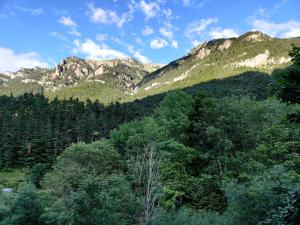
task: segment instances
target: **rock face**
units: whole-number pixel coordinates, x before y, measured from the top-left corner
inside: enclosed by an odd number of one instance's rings
[[[272,72],[274,68],[283,66],[283,64],[289,65],[290,59],[288,55],[290,49],[291,43],[296,42],[300,45],[300,38],[285,39],[273,38],[260,32],[249,32],[235,38],[217,39],[202,43],[190,51],[186,56],[174,61],[162,68],[146,76],[137,86],[142,90],[148,91],[150,90],[155,94],[155,89],[167,91],[172,89],[172,83],[176,88],[190,86],[211,79],[219,79],[225,76],[233,76],[236,71],[246,71],[252,70]]]
[[[64,79],[70,84],[80,80],[93,80],[98,77],[107,74],[115,75],[118,77],[122,76],[126,77],[131,75],[126,73],[128,71],[125,69],[134,70],[132,69],[138,70],[137,75],[140,75],[142,78],[146,73],[143,68],[143,65],[135,60],[130,58],[126,59],[104,60],[85,60],[75,57],[69,57],[69,58],[62,60],[56,67],[54,72],[51,77],[53,80],[58,79]],[[117,69],[124,68],[123,73]],[[134,80],[134,77],[131,77],[130,80]]]
[[[244,36],[243,40],[245,41],[260,42],[268,40],[269,40],[273,39],[271,37],[267,35],[262,33],[263,32],[259,32],[255,31],[257,32],[249,32],[243,35],[242,34],[242,38]]]
[[[229,65],[225,65],[224,68],[232,68],[245,67],[254,68],[271,65],[279,65],[281,64],[290,62],[291,58],[289,57],[284,57],[278,58],[270,57],[270,53],[268,49],[266,49],[264,53],[259,54],[252,58],[249,58],[245,60],[237,62],[232,63]]]
[[[243,66],[252,68],[268,64],[268,59],[270,55],[270,53],[268,49],[266,49],[264,53],[259,54],[252,58],[246,59],[246,60],[235,63],[232,64],[233,67],[241,67]]]
[[[232,44],[232,40],[225,40],[224,43],[218,46],[218,49],[222,51],[226,49],[230,48],[230,47]]]
[[[4,83],[10,81],[20,82],[25,84],[32,83],[36,83],[42,86],[47,92],[52,92],[62,88],[78,85],[79,82],[95,82],[104,84],[108,82],[126,87],[128,88],[133,86],[146,75],[150,72],[152,72],[161,66],[154,64],[143,64],[131,58],[106,60],[86,60],[73,56],[62,60],[54,69],[35,68],[33,69],[22,69],[16,72],[8,72],[0,76],[1,82]]]
[[[36,68],[32,69],[22,69],[14,73],[9,72],[0,74],[0,92],[8,93],[15,88],[25,88],[29,87],[30,91],[35,90],[43,90],[47,92],[54,92],[62,89],[67,91],[57,92],[63,97],[73,94],[77,96],[87,96],[97,97],[99,92],[109,100],[111,100],[109,95],[114,91],[112,95],[115,100],[127,95],[146,96],[150,94],[156,94],[176,89],[188,87],[215,79],[222,79],[250,71],[270,73],[277,67],[281,67],[288,66],[290,61],[288,53],[291,48],[291,42],[300,45],[300,38],[282,39],[276,38],[272,38],[260,32],[248,32],[236,38],[218,39],[205,42],[192,49],[188,54],[166,65],[148,64],[143,64],[131,58],[107,60],[86,60],[75,57],[69,57],[61,61],[55,68],[51,69]],[[73,89],[68,92],[67,88],[71,88],[77,86],[78,88]],[[90,85],[95,82],[98,86]],[[83,92],[88,94],[83,95]]]

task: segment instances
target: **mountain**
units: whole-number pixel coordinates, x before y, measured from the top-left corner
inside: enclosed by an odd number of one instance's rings
[[[269,74],[276,68],[284,67],[290,64],[290,58],[288,55],[292,42],[300,46],[300,38],[281,39],[277,38],[273,38],[260,32],[248,32],[237,38],[219,39],[203,43],[190,51],[186,56],[174,61],[152,73],[145,76],[137,86],[139,97],[165,92],[170,90],[188,87],[211,80],[220,79],[242,74],[250,71],[261,72]]]
[[[24,92],[39,92],[43,91],[50,96],[69,97],[73,96],[82,97],[91,97],[94,93],[96,99],[98,95],[112,96],[114,92],[121,96],[128,90],[133,89],[138,82],[145,76],[161,67],[159,64],[143,64],[131,58],[107,60],[86,60],[75,57],[68,57],[67,59],[63,59],[54,69],[37,68],[29,69],[24,69],[14,72],[7,72],[0,75],[1,94],[8,94],[12,93],[16,95],[21,94]],[[107,101],[118,100],[117,96],[116,99],[109,99]],[[88,90],[88,93],[83,93]]]
[[[180,89],[189,87],[209,81],[231,77],[246,73],[250,75],[249,71],[258,72],[269,74],[276,68],[284,67],[290,64],[290,59],[288,55],[292,42],[300,46],[300,38],[281,39],[277,38],[273,38],[260,32],[248,32],[237,38],[218,39],[203,43],[194,48],[185,56],[166,65],[152,64],[143,64],[131,58],[107,60],[86,60],[75,57],[70,57],[61,61],[54,69],[35,68],[33,69],[22,69],[14,73],[8,72],[0,75],[0,94],[4,94],[8,95],[12,93],[16,95],[26,92],[43,92],[52,99],[57,96],[60,98],[68,98],[73,96],[83,99],[89,98],[94,99],[98,99],[104,103],[108,103],[112,101],[130,101],[134,99],[165,92],[175,89]]]

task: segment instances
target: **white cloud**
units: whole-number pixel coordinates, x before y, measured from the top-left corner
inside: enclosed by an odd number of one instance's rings
[[[145,15],[147,20],[151,18],[155,17],[160,9],[159,5],[155,2],[153,2],[147,3],[143,0],[141,1],[140,2],[140,6],[142,10]]]
[[[300,36],[300,22],[294,20],[286,21],[288,22],[278,23],[270,22],[263,19],[256,19],[254,18],[249,20],[250,25],[252,26],[252,30],[260,31],[271,36],[285,38],[296,37]]]
[[[165,16],[169,19],[173,18],[172,17],[172,10],[170,9],[164,9],[163,12]]]
[[[237,32],[233,29],[228,29],[214,28],[216,29],[212,29],[209,33],[209,35],[212,39],[229,38],[233,37],[237,37],[239,36]]]
[[[76,28],[72,27],[70,31],[68,33],[71,35],[79,37],[81,36],[81,33],[76,30]]]
[[[75,47],[72,51],[76,54],[80,53],[85,55],[88,59],[107,59],[122,58],[126,58],[127,56],[123,53],[116,50],[110,48],[106,45],[102,44],[99,45],[90,39],[85,39],[84,43],[79,40],[75,40],[74,43]]]
[[[196,47],[204,42],[197,40],[193,40],[192,43],[193,47]]]
[[[106,34],[97,34],[96,36],[96,40],[101,41],[106,41],[107,40],[109,36]]]
[[[210,2],[212,0],[205,0],[198,2],[198,3],[197,7],[200,8],[204,7],[204,6]]]
[[[30,9],[27,9],[30,14],[34,16],[42,15],[44,13],[43,9],[39,8],[34,9],[28,8]]]
[[[60,23],[65,26],[70,27],[77,27],[77,23],[72,20],[71,17],[67,17],[63,16],[59,19],[59,23]]]
[[[212,0],[201,0],[203,1],[197,0],[182,0],[182,3],[184,7],[190,7],[192,6],[196,8],[201,8],[205,6],[205,5],[211,1]]]
[[[117,14],[117,12],[111,10],[99,8],[96,8],[93,3],[89,3],[91,4],[88,4],[89,11],[88,12],[89,18],[92,23],[104,24],[108,25],[112,24],[116,24],[118,27],[122,27],[125,24],[130,21],[134,18],[135,6],[131,5],[129,5],[129,11],[120,15]]]
[[[130,54],[132,56],[138,60],[143,63],[149,63],[152,61],[149,58],[144,55],[142,55],[141,50],[135,50],[134,46],[126,43],[118,38],[113,37],[110,39],[116,43],[117,43],[126,48],[127,48],[127,50]],[[138,41],[138,39],[140,38],[136,37],[136,41]],[[140,41],[142,41],[141,38]],[[142,44],[144,44],[143,41]]]
[[[176,49],[178,48],[178,42],[174,40],[171,41],[171,46]]]
[[[143,55],[142,55],[140,51],[135,51],[133,54],[133,56],[141,62],[144,63],[150,63],[151,61],[149,58]]]
[[[141,38],[137,37],[136,36],[135,40],[138,44],[143,46],[144,44],[144,42]]]
[[[111,37],[111,40],[117,43],[126,47],[128,47],[128,45],[124,42],[119,39],[120,38],[115,37]]]
[[[166,29],[168,28],[163,27],[161,28],[159,29],[161,30],[159,30],[161,34],[165,37],[170,39],[173,38],[173,31]]]
[[[154,49],[160,49],[165,47],[169,44],[168,43],[166,40],[158,38],[159,39],[153,39],[150,44],[150,47]]]
[[[8,8],[11,12],[11,13],[15,14],[14,13],[13,11],[17,10],[25,13],[28,13],[33,16],[38,16],[44,14],[44,10],[41,8],[30,8],[17,5],[12,5],[12,6]]]
[[[145,36],[147,36],[153,34],[154,32],[152,28],[148,26],[147,26],[142,30],[142,34]]]
[[[216,24],[218,21],[218,19],[216,18],[209,18],[207,19],[202,19],[199,21],[192,23],[188,24],[188,25],[186,29],[186,36],[189,37],[193,37],[195,35],[201,35],[206,30],[208,26],[212,24]]]
[[[51,32],[48,34],[52,37],[56,37],[55,38],[65,41],[68,41],[68,38],[64,35],[58,32],[54,31],[55,32]]]
[[[78,26],[76,22],[70,17],[64,16],[60,17],[60,18],[58,22],[64,26],[69,28],[70,29],[68,33],[73,36],[80,37],[81,35],[81,33],[77,31],[77,26]]]
[[[7,48],[4,48],[0,47],[0,72],[11,71],[15,71],[22,68],[31,68],[39,66],[40,67],[48,67],[48,66],[47,62],[45,62],[41,61],[39,54],[35,52],[32,52],[17,54],[12,50]]]
[[[191,0],[182,0],[183,6],[185,6],[186,7],[191,5]]]

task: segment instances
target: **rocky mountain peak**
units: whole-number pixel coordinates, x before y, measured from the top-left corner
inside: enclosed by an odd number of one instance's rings
[[[252,32],[248,32],[240,36],[239,39],[246,41],[259,42],[270,40],[272,39],[271,37],[259,31],[250,31]]]
[[[192,49],[188,55],[195,55],[197,59],[202,59],[210,55],[213,50],[217,50],[222,51],[231,47],[233,43],[240,41],[244,41],[259,42],[272,40],[273,39],[269,36],[261,32],[257,31],[251,31],[253,32],[248,32],[244,34],[243,34],[237,38],[229,38],[215,39],[210,41],[204,42]]]

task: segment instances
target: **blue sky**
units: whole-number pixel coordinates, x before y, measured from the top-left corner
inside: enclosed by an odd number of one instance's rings
[[[294,0],[146,0],[21,0],[0,0],[0,71],[16,70],[22,67],[31,67],[38,66],[53,67],[62,59],[69,56],[75,56],[93,59],[105,59],[119,57],[133,57],[143,62],[162,63],[167,63],[184,55],[193,47],[204,41],[216,38],[234,37],[251,30],[259,30],[270,35],[283,38],[300,36],[300,0]]]

